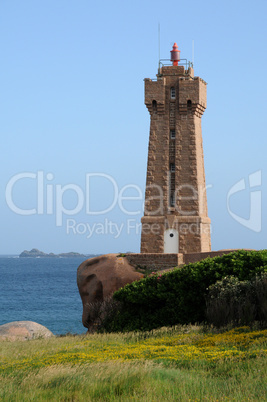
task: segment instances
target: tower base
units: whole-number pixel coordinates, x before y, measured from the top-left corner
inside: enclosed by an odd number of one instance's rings
[[[142,224],[141,245],[141,253],[183,254],[209,252],[211,251],[210,232],[210,220],[208,217],[190,216],[181,216],[167,215],[166,217],[162,216],[144,216],[141,220]]]

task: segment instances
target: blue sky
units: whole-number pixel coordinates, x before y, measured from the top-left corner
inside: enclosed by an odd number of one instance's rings
[[[155,78],[158,65],[158,23],[161,31],[161,58],[168,58],[173,42],[177,42],[183,58],[192,59],[192,41],[194,41],[194,73],[207,81],[207,107],[202,122],[209,215],[212,221],[212,249],[245,248],[266,249],[267,230],[266,196],[266,98],[267,86],[265,77],[266,55],[266,25],[267,5],[266,1],[178,1],[105,1],[95,2],[82,0],[12,1],[2,0],[0,6],[0,88],[1,172],[0,185],[1,235],[0,254],[16,253],[35,247],[47,252],[67,252],[100,253],[124,251],[139,251],[140,241],[139,225],[142,214],[142,196],[145,186],[149,124],[149,115],[144,104],[144,78]],[[12,187],[12,202],[22,210],[36,209],[36,213],[25,215],[15,212],[6,201],[6,189]],[[239,191],[232,194],[227,208],[227,196],[235,184],[240,182]],[[73,214],[59,213],[61,197],[65,210],[74,209]],[[83,205],[77,205],[77,199],[83,195]],[[249,176],[257,172],[251,179],[253,187],[249,189]],[[135,196],[136,200],[123,200],[127,196]],[[20,179],[10,185],[13,176]]]

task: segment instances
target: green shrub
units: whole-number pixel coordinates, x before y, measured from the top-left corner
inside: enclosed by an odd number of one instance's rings
[[[209,291],[206,300],[207,307],[206,314],[208,322],[218,327],[226,326],[228,324],[239,325],[248,325],[256,319],[256,314],[257,310],[255,293],[252,285],[252,281],[239,281],[237,277],[230,276],[222,279],[209,287]]]
[[[254,282],[256,297],[258,301],[259,304],[258,309],[258,317],[259,321],[263,323],[265,327],[267,324],[267,273],[265,272],[265,273],[260,275],[256,277]]]
[[[97,300],[93,302],[87,303],[87,307],[89,311],[90,320],[90,324],[88,326],[88,331],[92,333],[96,332],[100,332],[100,333],[104,331],[113,332],[113,325],[115,318],[119,311],[121,302],[114,300],[112,296],[108,296],[101,300]]]
[[[226,277],[210,286],[206,299],[206,315],[209,322],[217,327],[221,327],[230,324],[237,326],[238,325],[250,325],[255,321],[259,321],[262,326],[266,326],[267,322],[267,273],[263,273],[252,280],[243,281],[239,281],[237,277],[232,276]]]
[[[114,316],[113,330],[121,331],[130,330],[149,330],[163,326],[201,322],[206,321],[205,306],[205,299],[209,286],[226,276],[232,275],[243,281],[252,279],[262,272],[267,271],[267,250],[259,251],[247,251],[242,250],[219,257],[208,258],[199,262],[184,266],[163,274],[156,274],[146,278],[127,285],[125,287],[114,293],[114,299],[121,302],[121,306],[120,311]]]

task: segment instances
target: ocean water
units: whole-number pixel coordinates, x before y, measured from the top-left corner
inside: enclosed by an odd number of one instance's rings
[[[80,264],[87,257],[67,258],[20,258],[12,256],[0,256],[0,325],[14,321],[33,321],[45,326],[55,334],[78,333],[78,334],[87,332],[81,323],[82,315],[82,303],[79,294],[76,282],[76,277],[77,269]]]

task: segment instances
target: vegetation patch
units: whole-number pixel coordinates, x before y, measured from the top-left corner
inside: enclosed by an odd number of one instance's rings
[[[232,276],[228,276],[210,286],[208,292],[206,299],[207,310],[206,311],[208,321],[217,327],[221,327],[230,324],[239,325],[237,324],[247,325],[251,325],[254,321],[258,320],[263,327],[267,325],[267,273],[262,273],[251,280],[241,281],[236,277]]]
[[[267,271],[267,250],[259,251],[243,251],[243,250],[218,257],[210,258],[172,270],[172,271],[161,274],[157,272],[153,275],[127,285],[118,291],[114,293],[114,299],[122,303],[112,322],[104,329],[111,331],[149,330],[160,327],[181,324],[196,323],[204,322],[207,320],[206,309],[206,299],[210,286],[227,276],[233,276],[240,281],[250,281]],[[255,319],[260,319],[256,314]]]
[[[235,400],[241,401],[265,400],[267,396],[266,384],[267,364],[267,330],[251,330],[247,327],[238,328],[223,332],[216,332],[192,326],[181,326],[145,332],[134,332],[122,334],[96,334],[85,336],[70,336],[21,342],[0,342],[1,351],[0,378],[1,383],[0,400],[7,401],[41,401],[45,400],[60,401],[106,401],[151,400],[155,401],[170,400],[218,401]]]

